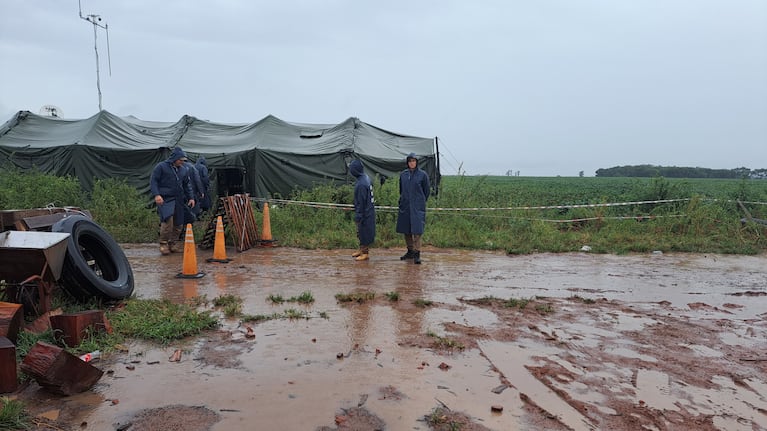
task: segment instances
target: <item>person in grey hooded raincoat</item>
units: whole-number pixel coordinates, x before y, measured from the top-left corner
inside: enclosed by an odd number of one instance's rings
[[[406,158],[407,168],[400,173],[399,190],[400,192],[396,232],[404,235],[408,252],[399,259],[403,260],[412,259],[415,264],[421,264],[421,237],[425,230],[426,214],[426,203],[430,194],[430,184],[428,176],[422,169],[418,168],[418,161],[415,153],[410,153]]]
[[[194,207],[195,202],[188,174],[184,163],[187,159],[185,152],[179,147],[174,147],[169,158],[157,164],[152,172],[150,180],[150,189],[155,202],[160,220],[160,230],[159,237],[160,251],[163,255],[183,251],[183,246],[177,243],[183,229],[184,213],[184,205]]]
[[[369,246],[375,241],[375,214],[373,188],[370,178],[364,171],[361,161],[355,159],[350,164],[349,168],[350,172],[356,179],[354,191],[354,207],[355,213],[354,218],[357,229],[357,234],[359,241],[359,249],[351,255],[358,261],[369,260]]]

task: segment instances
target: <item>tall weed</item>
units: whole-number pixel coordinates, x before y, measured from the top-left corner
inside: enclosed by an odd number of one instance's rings
[[[41,208],[52,206],[60,207],[67,206],[83,207],[86,201],[86,194],[82,192],[78,179],[74,177],[56,177],[37,171],[22,173],[18,169],[6,166],[0,169],[0,209],[18,209]]]
[[[124,180],[113,179],[101,180],[96,179],[90,202],[94,219],[119,242],[152,242],[157,239],[159,220],[154,211],[149,209],[148,200]]]
[[[630,253],[656,250],[754,254],[767,250],[767,226],[747,221],[744,207],[753,218],[767,220],[767,180],[739,180],[641,178],[485,177],[445,176],[438,194],[429,199],[424,243],[435,247],[504,250],[511,253],[555,252],[576,251],[587,245],[594,252]],[[97,181],[91,196],[82,193],[76,179],[55,177],[33,173],[21,173],[11,169],[0,172],[0,209],[40,207],[52,203],[58,206],[79,206],[90,210],[96,220],[120,242],[154,242],[157,238],[157,217],[147,198],[123,182],[115,180]],[[353,185],[320,185],[310,190],[296,190],[290,198],[304,203],[271,203],[270,220],[272,235],[279,245],[309,248],[356,248],[358,244],[353,216]],[[376,204],[376,241],[373,248],[404,247],[402,236],[395,232],[400,185],[395,177],[381,184],[377,178],[373,181]],[[263,203],[253,203],[257,225],[263,226]],[[674,202],[632,203],[667,199],[679,200]]]

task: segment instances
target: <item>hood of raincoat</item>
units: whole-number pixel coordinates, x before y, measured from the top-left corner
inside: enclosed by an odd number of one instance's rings
[[[356,159],[351,162],[349,166],[350,172],[354,177],[358,177],[364,173],[362,162]]]
[[[188,160],[186,155],[184,151],[179,147],[174,147],[168,159],[171,163],[172,163],[180,159],[186,161]]]

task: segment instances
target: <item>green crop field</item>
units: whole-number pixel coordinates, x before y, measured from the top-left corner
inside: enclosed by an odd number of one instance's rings
[[[594,252],[626,253],[630,252],[671,251],[753,254],[763,252],[767,246],[767,226],[756,223],[741,223],[748,214],[755,219],[767,219],[767,180],[751,180],[564,177],[444,176],[438,195],[429,200],[425,241],[432,246],[483,249],[499,249],[514,253],[555,252],[577,251],[586,245]],[[287,203],[272,213],[272,226],[282,233],[283,243],[305,247],[354,247],[353,225],[349,211],[311,208]],[[397,183],[391,181],[375,187],[378,225],[377,245],[383,247],[402,247],[402,240],[394,231],[398,194]],[[351,188],[319,187],[313,190],[298,193],[295,200],[347,204],[351,202]]]
[[[442,198],[453,199],[457,196],[475,203],[467,206],[514,206],[527,205],[534,206],[588,204],[610,202],[625,202],[700,197],[704,198],[767,202],[767,180],[699,179],[633,178],[567,177],[528,177],[494,176],[470,177],[444,176],[442,183]]]
[[[585,246],[598,253],[621,253],[663,251],[750,254],[763,253],[767,248],[767,225],[759,222],[767,219],[767,180],[568,177],[444,176],[439,191],[428,203],[425,243],[433,247],[502,250],[512,253],[565,252],[579,251]],[[146,197],[118,180],[98,181],[92,195],[82,194],[76,179],[6,171],[0,172],[0,209],[43,207],[50,204],[58,206],[77,206],[89,209],[97,222],[121,242],[155,242],[157,237],[157,218]],[[311,190],[297,191],[286,201],[271,201],[270,223],[273,236],[279,245],[307,248],[353,248],[357,247],[353,217],[348,205],[352,203],[352,185],[319,186]],[[382,184],[374,180],[377,211],[377,233],[375,247],[404,247],[402,237],[395,232],[398,185],[395,179]],[[203,220],[195,224],[195,238],[201,238],[209,220]],[[262,225],[261,201],[256,201],[256,223]],[[306,205],[306,201],[324,205]]]

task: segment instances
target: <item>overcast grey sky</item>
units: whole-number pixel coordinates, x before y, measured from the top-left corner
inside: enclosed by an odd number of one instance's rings
[[[288,0],[272,1],[248,0],[82,0],[83,15],[98,14],[109,27],[110,77],[105,30],[97,29],[103,108],[115,114],[156,121],[175,121],[185,114],[221,123],[251,123],[271,114],[289,122],[335,124],[352,117],[396,133],[439,138],[443,174],[504,174],[510,170],[524,176],[593,176],[598,168],[640,164],[718,168],[767,168],[767,0]],[[22,109],[38,113],[43,104],[59,106],[66,118],[87,118],[98,112],[93,24],[78,18],[78,0],[0,0],[0,124]]]

